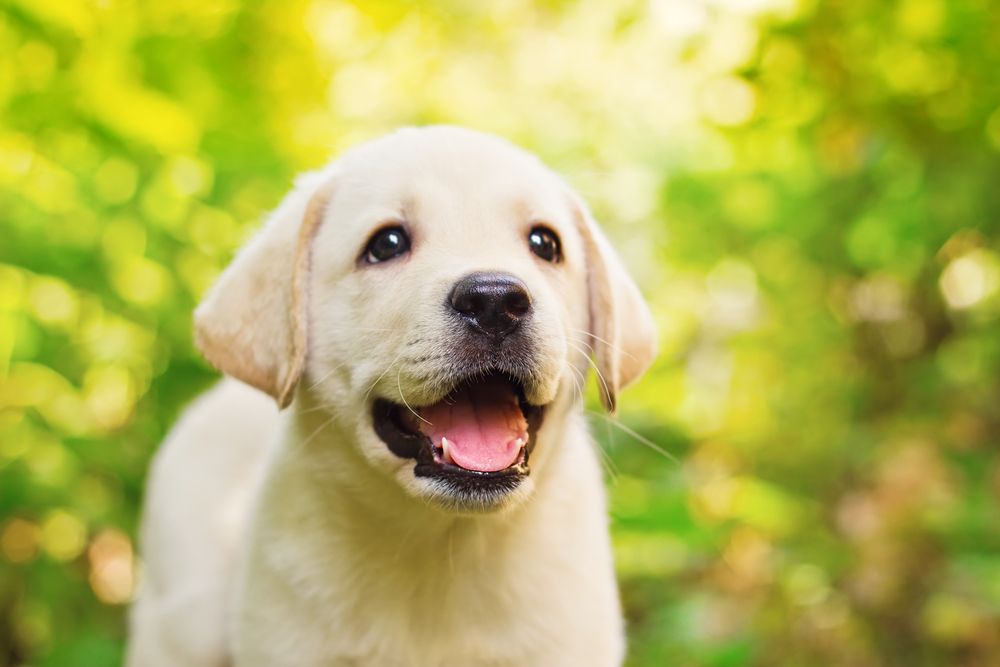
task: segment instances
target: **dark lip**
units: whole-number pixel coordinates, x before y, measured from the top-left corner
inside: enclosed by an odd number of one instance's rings
[[[401,418],[401,411],[408,410],[406,406],[381,398],[374,400],[372,410],[374,431],[393,453],[402,458],[409,458],[415,461],[414,476],[437,479],[459,495],[504,493],[514,489],[530,474],[529,459],[536,443],[536,436],[545,415],[545,406],[533,405],[526,400],[523,382],[518,378],[497,369],[477,372],[457,380],[449,393],[459,390],[464,386],[499,376],[510,382],[516,391],[519,405],[528,424],[528,440],[520,458],[513,465],[499,471],[485,472],[470,470],[441,461],[435,454],[433,444],[428,437],[407,427]]]

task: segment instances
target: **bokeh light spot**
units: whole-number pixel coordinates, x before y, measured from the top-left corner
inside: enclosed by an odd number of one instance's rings
[[[43,520],[41,528],[41,539],[43,550],[56,560],[65,561],[76,558],[84,550],[86,543],[86,526],[78,517],[66,510],[54,510]]]
[[[44,277],[38,277],[32,281],[29,293],[30,306],[37,319],[44,325],[66,328],[73,326],[77,321],[79,310],[79,301],[75,293],[62,281],[54,278]]]
[[[136,389],[134,381],[130,373],[121,366],[95,366],[89,369],[84,377],[83,390],[84,399],[98,422],[106,429],[115,429],[124,424],[130,415],[136,396]]]
[[[712,321],[716,325],[733,329],[744,329],[750,327],[756,319],[758,310],[758,294],[756,273],[750,265],[742,260],[727,258],[718,263],[709,273],[706,279],[706,288],[714,306]]]
[[[753,117],[756,103],[756,94],[752,85],[740,78],[731,76],[719,78],[709,83],[702,92],[700,99],[700,106],[703,113],[710,121],[722,126],[732,127],[744,124]]]
[[[682,39],[700,34],[707,26],[709,22],[708,8],[704,3],[693,0],[651,0],[650,6],[652,15],[659,27],[670,37]]]
[[[226,212],[218,209],[203,206],[196,208],[189,222],[191,239],[202,251],[215,255],[222,253],[231,253],[240,240],[240,230],[234,218]]]
[[[885,274],[876,274],[859,282],[852,290],[850,304],[852,315],[858,320],[865,321],[888,322],[898,320],[904,316],[906,310],[905,293],[901,284],[892,276]]]
[[[132,545],[126,534],[114,529],[104,529],[95,536],[88,549],[90,568],[89,580],[91,587],[98,599],[107,604],[116,605],[127,603],[131,600],[135,583],[135,571]]]
[[[23,563],[32,560],[36,555],[39,549],[40,531],[36,524],[21,518],[12,518],[5,523],[0,531],[0,549],[8,561],[15,563]]]
[[[688,547],[677,537],[662,533],[652,533],[646,534],[633,532],[619,534],[614,541],[616,565],[620,571],[631,576],[647,576],[662,577],[675,573],[683,568],[688,558]]]
[[[967,309],[975,306],[997,291],[1000,280],[1000,262],[995,255],[984,250],[975,251],[951,261],[942,273],[939,283],[941,291],[949,306],[955,309]]]
[[[203,161],[188,157],[175,157],[169,167],[170,182],[178,194],[185,197],[203,195],[211,188],[213,176],[210,166]]]
[[[826,573],[822,568],[811,564],[800,564],[792,567],[784,578],[784,583],[786,591],[795,604],[806,606],[816,605],[824,601],[830,593],[830,587]]]
[[[941,30],[945,16],[944,8],[941,0],[905,0],[897,5],[896,22],[905,34],[918,39],[929,39],[935,37]]]
[[[133,256],[124,259],[114,267],[112,277],[115,288],[123,298],[138,305],[147,306],[153,306],[163,301],[170,291],[172,282],[170,275],[161,265],[147,258]]]
[[[138,170],[134,164],[127,160],[120,158],[112,158],[105,161],[98,169],[94,177],[94,184],[98,195],[105,201],[111,204],[120,204],[130,200],[135,193],[138,181]]]

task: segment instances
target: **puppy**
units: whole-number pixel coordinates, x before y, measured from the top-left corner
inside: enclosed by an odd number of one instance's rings
[[[269,667],[600,666],[621,664],[624,654],[623,622],[614,577],[600,465],[582,413],[582,386],[593,355],[605,407],[614,412],[618,390],[641,375],[655,356],[655,331],[646,304],[577,196],[536,158],[498,138],[451,126],[406,129],[354,149],[326,168],[302,177],[259,234],[238,255],[195,312],[196,344],[212,364],[238,381],[225,380],[188,410],[158,453],[152,467],[142,528],[143,583],[132,612],[128,664],[134,667],[265,666]]]

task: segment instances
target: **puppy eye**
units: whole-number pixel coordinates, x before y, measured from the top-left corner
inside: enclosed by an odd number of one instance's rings
[[[559,262],[562,258],[560,241],[558,235],[552,230],[545,226],[539,225],[532,228],[528,236],[529,247],[533,253],[545,261],[554,263]]]
[[[368,263],[377,263],[386,261],[402,255],[410,250],[410,240],[403,227],[395,226],[381,229],[372,236],[365,249],[364,260]]]

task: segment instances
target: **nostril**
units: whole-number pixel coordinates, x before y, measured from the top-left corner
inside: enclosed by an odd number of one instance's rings
[[[530,311],[531,305],[530,299],[527,292],[517,289],[506,294],[504,299],[503,306],[504,311],[511,317],[519,319],[524,317]]]
[[[476,316],[482,313],[485,308],[484,300],[481,295],[471,292],[466,291],[454,296],[451,302],[454,309],[461,314],[467,316]]]

